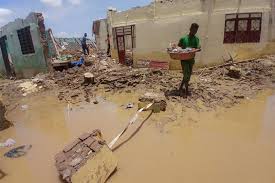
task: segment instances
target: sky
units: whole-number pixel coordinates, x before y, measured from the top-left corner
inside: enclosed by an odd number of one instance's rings
[[[43,13],[45,20],[46,27],[52,29],[55,36],[58,37],[82,37],[86,31],[91,38],[92,30],[92,22],[97,19],[106,18],[107,11],[108,7],[113,7],[120,11],[126,10],[133,7],[147,5],[153,0],[0,0],[0,27],[17,18],[24,18],[31,12],[39,12]]]

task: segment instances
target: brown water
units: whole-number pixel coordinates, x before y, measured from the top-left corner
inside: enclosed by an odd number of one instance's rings
[[[134,138],[115,152],[119,160],[118,172],[108,181],[112,183],[169,182],[206,183],[247,183],[275,183],[275,177],[275,96],[271,97],[271,92],[263,92],[254,100],[248,100],[239,105],[227,110],[223,109],[216,112],[200,113],[188,110],[176,118],[171,111],[182,112],[180,106],[169,106],[167,113],[153,114]],[[0,133],[0,140],[3,141],[7,138],[12,138],[17,141],[17,145],[32,143],[33,147],[26,156],[16,159],[8,159],[2,156],[9,148],[0,149],[0,168],[8,174],[0,182],[9,183],[27,182],[32,183],[59,183],[58,176],[54,166],[54,155],[63,148],[66,143],[71,141],[83,132],[92,130],[97,128],[101,129],[106,140],[110,141],[123,127],[135,110],[126,110],[120,105],[137,99],[133,94],[120,95],[111,97],[111,102],[100,100],[99,105],[89,105],[73,106],[71,110],[67,110],[67,104],[60,104],[53,95],[22,100],[21,105],[28,105],[28,110],[22,110],[20,106],[8,114],[8,118],[15,122],[15,126]],[[146,118],[147,111],[141,116]]]

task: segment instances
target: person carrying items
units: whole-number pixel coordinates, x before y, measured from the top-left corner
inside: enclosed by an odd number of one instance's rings
[[[85,55],[89,55],[89,49],[86,43],[87,39],[87,33],[85,33],[83,39],[82,37],[81,43],[83,51],[84,56]]]
[[[199,38],[196,35],[198,31],[199,27],[200,26],[196,23],[193,23],[190,28],[190,30],[189,34],[183,37],[179,40],[178,46],[182,48],[183,49],[189,48],[198,49],[198,51],[201,51],[200,48]],[[186,97],[191,94],[188,89],[189,83],[189,82],[191,78],[193,67],[195,63],[195,58],[193,58],[189,60],[181,60],[181,64],[183,72],[183,79],[180,86],[179,91],[182,96],[183,92],[183,87],[185,84],[185,89],[184,96]]]

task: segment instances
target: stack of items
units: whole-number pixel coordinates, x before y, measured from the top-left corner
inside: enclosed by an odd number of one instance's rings
[[[189,48],[183,49],[179,47],[177,47],[174,45],[170,44],[169,48],[167,48],[168,54],[169,54],[171,59],[178,60],[189,60],[195,57],[195,54],[197,50],[192,48]]]

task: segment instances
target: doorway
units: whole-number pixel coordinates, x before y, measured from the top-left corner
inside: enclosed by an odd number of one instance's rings
[[[8,55],[7,47],[6,42],[7,38],[8,37],[4,36],[0,38],[0,45],[3,59],[6,71],[6,75],[9,77],[13,76],[12,75],[12,71]]]
[[[117,27],[113,29],[114,37],[114,43],[116,43],[115,47],[116,45],[118,52],[119,63],[129,66],[133,65],[133,50],[135,47],[136,42],[135,35],[135,25],[131,25],[127,26]]]

